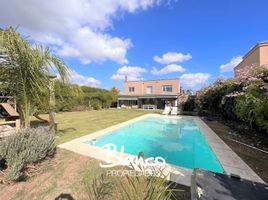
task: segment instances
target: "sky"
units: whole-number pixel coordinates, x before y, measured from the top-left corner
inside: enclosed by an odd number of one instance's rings
[[[46,0],[0,0],[0,27],[5,28],[9,26],[18,27],[17,31],[32,42],[36,42],[49,46],[54,54],[62,58],[70,69],[70,82],[78,84],[109,89],[117,85],[122,91],[124,78],[128,75],[128,80],[146,80],[172,78],[179,78],[183,89],[197,90],[212,83],[218,77],[228,78],[233,76],[233,67],[237,65],[245,54],[258,42],[268,40],[267,0],[156,0]]]

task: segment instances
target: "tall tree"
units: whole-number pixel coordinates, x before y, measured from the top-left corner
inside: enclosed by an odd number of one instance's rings
[[[50,92],[48,87],[51,80],[49,78],[50,73],[58,73],[60,81],[65,81],[67,78],[67,67],[62,60],[54,56],[48,47],[36,44],[32,45],[11,27],[4,30],[0,30],[0,91],[10,95],[14,96],[18,105],[18,110],[20,114],[20,117],[23,127],[30,127],[30,117],[34,110],[34,106],[39,102],[43,101],[42,94]]]

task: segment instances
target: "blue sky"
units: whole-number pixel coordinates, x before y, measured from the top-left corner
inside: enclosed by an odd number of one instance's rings
[[[54,53],[62,58],[72,70],[71,82],[110,89],[114,85],[122,89],[124,76],[128,74],[129,80],[146,79],[180,78],[184,89],[190,88],[196,90],[212,82],[218,76],[228,77],[233,76],[232,67],[241,61],[241,57],[254,45],[258,42],[268,40],[267,0],[217,0],[179,0],[175,1],[147,0],[114,0],[106,1],[94,0],[90,1],[84,0],[71,0],[67,2],[63,0],[56,0],[52,2],[28,0],[22,2],[18,0],[5,0],[0,2],[0,27],[20,25],[18,30],[24,35],[30,35],[31,40],[50,46]]]

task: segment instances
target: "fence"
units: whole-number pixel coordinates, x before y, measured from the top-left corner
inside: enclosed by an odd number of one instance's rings
[[[3,125],[10,125],[15,124],[15,129],[17,133],[20,129],[20,120],[18,119],[19,120],[11,121],[6,121],[0,122],[0,126]]]

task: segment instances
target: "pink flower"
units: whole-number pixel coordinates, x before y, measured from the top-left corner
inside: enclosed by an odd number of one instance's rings
[[[230,93],[226,95],[225,96],[230,98],[244,95],[246,93],[244,92],[240,92],[236,91],[231,93]]]
[[[254,77],[249,77],[248,79],[249,81],[253,81],[260,80],[258,78]]]

